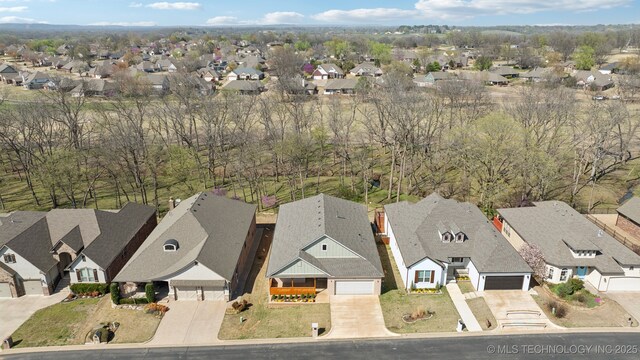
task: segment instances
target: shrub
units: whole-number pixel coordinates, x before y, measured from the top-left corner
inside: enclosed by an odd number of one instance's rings
[[[567,286],[571,287],[572,291],[572,293],[575,293],[583,289],[584,289],[584,281],[578,278],[572,278],[567,282]]]
[[[564,298],[568,296],[573,294],[573,287],[567,283],[564,283],[557,285],[554,290],[557,295],[562,298]]]
[[[585,303],[586,303],[588,299],[586,295],[584,293],[580,292],[579,293],[575,293],[573,296],[573,300],[577,301],[584,304]]]
[[[153,303],[155,300],[155,288],[152,282],[145,284],[145,292],[146,298],[149,303]]]
[[[566,315],[568,311],[567,307],[563,304],[559,302],[555,301],[550,301],[552,302],[547,303],[548,310],[553,313],[555,308],[555,316],[558,318],[564,318]]]
[[[108,284],[104,283],[78,283],[70,285],[70,289],[74,294],[89,294],[93,292],[97,292],[101,295],[108,293],[109,288]]]
[[[232,304],[232,308],[238,313],[242,312],[247,309],[249,305],[247,301],[248,300],[243,299],[242,301],[238,302],[239,301],[234,301]]]
[[[115,304],[119,304],[120,298],[120,294],[119,287],[118,283],[114,283],[111,283],[110,287],[111,299],[114,305]]]

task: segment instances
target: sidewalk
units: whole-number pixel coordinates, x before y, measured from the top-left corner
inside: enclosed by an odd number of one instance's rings
[[[450,283],[445,286],[461,318],[469,332],[481,332],[482,328],[473,314],[466,301],[464,296],[456,283]]]

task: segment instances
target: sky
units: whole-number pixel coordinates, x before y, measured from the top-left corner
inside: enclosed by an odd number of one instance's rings
[[[294,24],[299,25],[402,25],[439,24],[466,26],[520,25],[584,25],[607,24],[640,24],[640,0],[324,0],[320,2],[299,0],[245,0],[239,1],[219,0],[153,1],[136,0],[132,1],[114,0],[0,0],[0,23],[40,23],[74,25],[170,26],[221,26]]]

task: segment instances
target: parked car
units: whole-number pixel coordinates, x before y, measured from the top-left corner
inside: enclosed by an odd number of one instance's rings
[[[595,95],[591,98],[594,100],[598,100],[597,101],[601,100],[605,100],[608,98],[602,95]]]

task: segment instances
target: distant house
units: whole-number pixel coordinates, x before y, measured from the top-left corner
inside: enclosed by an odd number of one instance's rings
[[[114,96],[117,92],[117,86],[115,83],[111,82],[101,79],[90,79],[90,80],[82,82],[73,88],[70,92],[73,97],[96,96]]]
[[[438,81],[451,80],[455,79],[455,74],[448,72],[430,72],[425,75],[417,76],[414,80],[417,86],[421,87],[430,86],[435,86]]]
[[[534,206],[508,209],[498,209],[503,234],[517,251],[525,244],[536,244],[542,251],[545,262],[545,281],[552,283],[563,283],[574,277],[587,281],[599,291],[640,291],[640,257],[594,224],[567,204],[560,201],[534,202]]]
[[[158,69],[155,64],[150,61],[143,61],[136,65],[137,69],[144,72],[149,73],[153,73],[157,71]]]
[[[451,199],[445,199],[435,193],[414,204],[405,201],[384,206],[383,221],[378,221],[378,231],[389,238],[389,244],[400,273],[404,288],[408,290],[415,288],[436,288],[460,277],[468,277],[476,291],[495,290],[528,290],[531,278],[531,269],[518,253],[511,247],[507,241],[491,224],[484,215],[475,205],[468,203],[461,203]]]
[[[18,71],[10,65],[5,63],[5,64],[0,65],[0,80],[1,80],[7,84],[15,84],[17,78],[20,78],[20,82],[22,79],[20,76]]]
[[[176,65],[172,60],[166,59],[161,59],[163,60],[158,60],[155,65],[158,71],[176,72],[178,69]]]
[[[326,85],[324,91],[324,95],[345,94],[355,94],[358,80],[354,79],[336,79],[328,81]]]
[[[543,68],[537,67],[533,69],[521,74],[520,77],[529,81],[534,82],[538,82],[546,80],[551,74],[553,70],[550,68]]]
[[[36,89],[40,89],[44,88],[46,84],[50,81],[50,77],[47,73],[39,72],[32,73],[27,75],[23,75],[22,85],[26,89],[31,90]]]
[[[224,84],[221,88],[222,91],[230,91],[237,92],[243,95],[255,95],[259,94],[264,90],[264,86],[260,81],[256,80],[233,80]]]
[[[616,226],[620,228],[635,237],[640,239],[640,198],[636,197],[632,197],[632,198],[628,200],[621,206],[617,209],[617,213]]]
[[[169,90],[170,85],[168,77],[166,75],[158,74],[147,74],[146,78],[148,83],[154,91],[159,92],[164,92]]]
[[[145,283],[154,282],[158,287],[167,289],[170,299],[179,301],[200,300],[230,300],[240,295],[252,266],[260,234],[256,229],[256,206],[203,191],[175,205],[170,199],[170,209],[158,226],[148,237],[115,278],[114,282],[120,283],[123,295],[127,296],[144,291]]]
[[[383,71],[372,63],[365,62],[355,66],[351,71],[350,69],[350,74],[354,76],[370,76],[374,77],[383,75]]]
[[[196,71],[196,72],[198,76],[206,81],[211,82],[216,82],[221,80],[221,77],[219,73],[212,69],[208,68],[201,68]]]
[[[483,83],[487,85],[496,85],[505,86],[509,84],[509,80],[501,75],[490,72],[482,71],[481,72],[475,71],[464,71],[460,73],[459,77],[464,80],[478,81]]]
[[[512,67],[506,66],[499,66],[490,70],[491,73],[497,74],[504,77],[508,79],[514,78],[518,78],[520,74],[520,72],[516,70]]]
[[[240,67],[232,71],[227,75],[227,79],[232,81],[237,80],[260,80],[264,78],[264,73],[261,71],[254,68]]]
[[[597,70],[602,74],[608,75],[609,74],[619,73],[620,67],[619,63],[617,62],[612,62],[614,63],[609,63],[602,66]]]
[[[381,291],[381,280],[384,274],[365,206],[354,202],[321,194],[280,206],[278,218],[271,247],[266,274],[270,284],[270,294],[315,294],[325,290],[331,295],[379,295]]]
[[[334,64],[330,63],[326,63],[317,66],[312,75],[314,80],[331,79],[341,79],[345,76],[344,72],[341,68]]]
[[[92,68],[88,71],[88,75],[97,79],[102,79],[110,77],[117,71],[117,66],[113,64],[109,63],[105,63]]]
[[[603,91],[613,87],[615,85],[610,75],[601,73],[596,71],[585,71],[582,70],[574,72],[573,76],[576,80],[576,85],[579,87],[589,88],[598,91]]]

